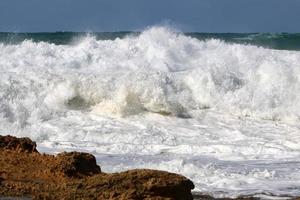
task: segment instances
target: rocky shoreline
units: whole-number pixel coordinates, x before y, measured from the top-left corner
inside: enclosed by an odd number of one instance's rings
[[[188,200],[193,199],[191,192],[195,185],[188,179],[179,175],[162,171],[142,169],[110,174],[102,172],[100,168],[96,163],[95,157],[92,154],[75,152],[61,153],[55,156],[39,153],[36,148],[36,143],[27,138],[17,138],[10,136],[0,136],[0,196],[7,197],[16,196],[35,199],[150,199],[184,199]]]
[[[191,191],[194,187],[192,181],[180,175],[163,171],[144,169],[131,170],[119,173],[104,173],[96,163],[96,158],[92,155],[87,153],[73,152],[64,152],[56,155],[40,154],[36,148],[36,143],[27,138],[18,138],[11,136],[0,136],[0,199],[15,199],[16,196],[20,199],[112,199],[133,200],[137,199],[158,200],[181,200],[204,199],[211,200],[216,198],[207,195],[197,194],[192,195]],[[242,197],[238,199],[257,199],[252,197]]]

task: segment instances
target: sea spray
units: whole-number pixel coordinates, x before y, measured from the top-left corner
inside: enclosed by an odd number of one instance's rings
[[[141,111],[168,113],[179,116],[183,112],[188,112],[195,109],[209,108],[223,112],[229,112],[233,114],[264,119],[289,121],[289,119],[297,120],[299,116],[299,95],[300,53],[291,51],[281,51],[266,49],[259,47],[225,43],[219,40],[214,39],[203,41],[176,33],[162,27],[153,27],[136,36],[112,40],[98,40],[90,35],[83,38],[78,43],[69,45],[56,45],[43,42],[38,43],[28,40],[19,44],[9,45],[2,45],[0,52],[0,66],[5,76],[12,78],[21,74],[31,81],[33,87],[38,84],[49,93],[36,98],[45,98],[45,104],[37,105],[37,109],[45,106],[54,107],[54,101],[60,107],[66,104],[73,98],[79,98],[87,104],[92,106],[96,104],[105,105],[104,101],[117,105],[122,103],[120,99],[114,98],[123,87],[128,87],[127,93],[136,96],[135,102]],[[24,87],[33,92],[33,88],[28,87],[19,81],[17,88]],[[12,100],[17,104],[25,99],[26,95]],[[7,91],[3,86],[2,90],[3,96],[7,96],[12,91]],[[76,82],[76,86],[62,86],[70,81]],[[51,97],[58,99],[48,100],[53,92],[58,94]],[[89,85],[83,81],[91,81],[93,85]],[[55,83],[56,89],[48,88]],[[138,111],[134,109],[134,114]]]

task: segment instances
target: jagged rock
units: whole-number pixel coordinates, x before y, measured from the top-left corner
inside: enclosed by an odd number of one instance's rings
[[[195,185],[188,179],[180,175],[163,171],[144,169],[139,169],[118,173],[108,174],[104,180],[103,177],[96,176],[88,180],[88,185],[92,188],[99,189],[104,192],[99,193],[101,198],[99,199],[107,199],[111,198],[116,199],[163,199],[186,200],[192,200],[193,198],[191,192]]]
[[[52,169],[52,170],[57,172],[58,171],[63,173],[64,174],[69,177],[79,177],[83,175],[91,175],[100,173],[101,171],[100,167],[96,164],[96,160],[94,156],[90,154],[86,153],[72,152],[65,152],[61,153],[56,156],[57,162],[57,163]]]
[[[11,136],[1,136],[0,134],[0,149],[12,150],[20,152],[26,152],[28,153],[37,152],[36,145],[37,144],[28,138],[18,138]]]
[[[159,200],[192,200],[191,191],[194,187],[193,183],[188,179],[180,175],[175,174],[162,171],[142,169],[110,174],[102,173],[100,167],[96,164],[96,160],[93,155],[86,153],[71,152],[69,153],[64,152],[56,156],[30,152],[37,152],[35,143],[27,138],[17,138],[10,136],[0,136],[0,198],[4,196],[14,196],[28,197],[34,199],[89,199],[132,200],[136,199]]]

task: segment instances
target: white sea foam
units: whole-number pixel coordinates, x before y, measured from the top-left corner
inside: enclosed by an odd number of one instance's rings
[[[300,172],[295,169],[300,167],[299,121],[300,111],[300,53],[295,51],[281,51],[252,46],[225,43],[219,40],[200,41],[163,27],[153,27],[136,36],[129,36],[123,39],[107,40],[98,40],[90,35],[79,39],[70,45],[56,45],[43,42],[37,43],[27,40],[19,44],[0,44],[0,134],[12,134],[20,136],[28,136],[38,141],[44,151],[71,150],[78,149],[90,151],[96,154],[102,167],[109,171],[122,170],[134,167],[149,167],[182,173],[195,181],[197,190],[228,196],[261,192],[268,192],[280,195],[300,195],[299,184]]]

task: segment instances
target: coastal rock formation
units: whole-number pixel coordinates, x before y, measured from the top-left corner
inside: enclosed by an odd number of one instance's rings
[[[17,138],[10,136],[0,136],[0,197],[10,196],[16,196],[27,197],[31,199],[125,199],[134,199],[161,200],[165,199],[172,200],[188,200],[193,199],[191,191],[194,187],[193,183],[188,179],[180,175],[175,174],[162,171],[142,169],[110,174],[101,172],[100,167],[96,164],[96,160],[93,155],[86,153],[73,152],[67,153],[61,153],[56,156],[44,154],[40,154],[36,149],[36,144],[28,138]]]
[[[36,143],[32,141],[28,138],[18,138],[11,136],[1,136],[0,134],[0,150],[13,150],[17,152],[26,152],[30,153],[33,152],[37,152],[36,145]]]
[[[94,156],[90,154],[86,153],[72,152],[64,152],[59,154],[55,157],[56,159],[54,166],[50,169],[54,172],[60,172],[64,175],[65,175],[69,177],[81,177],[100,173],[101,171],[100,167],[96,164],[96,160]]]

